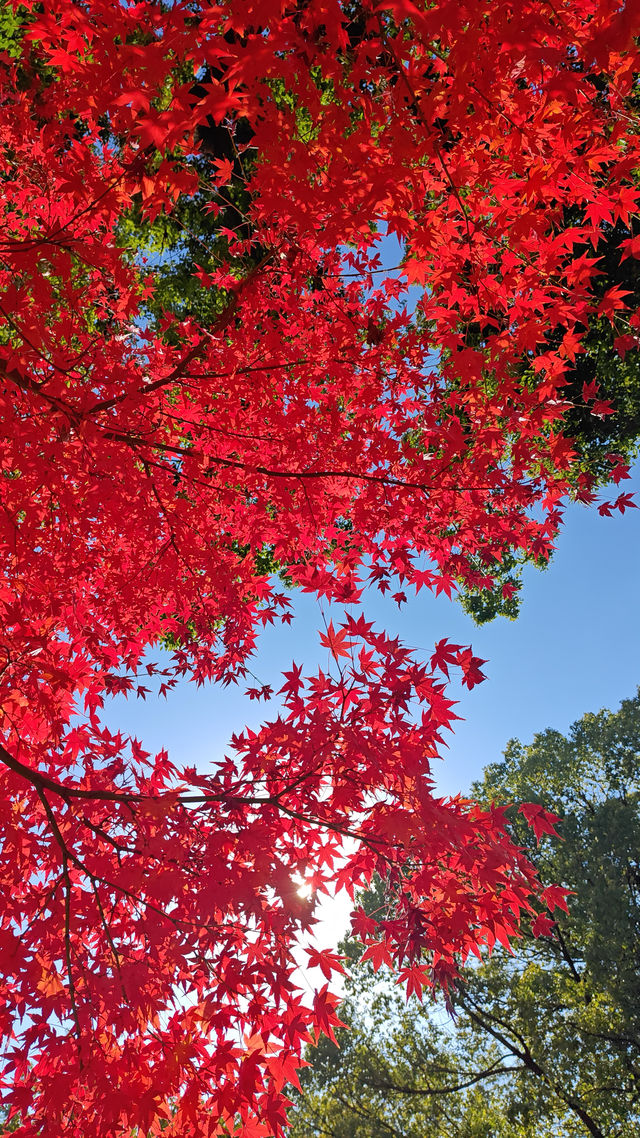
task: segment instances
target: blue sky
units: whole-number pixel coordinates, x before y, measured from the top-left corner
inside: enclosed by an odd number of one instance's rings
[[[564,731],[585,712],[618,705],[620,700],[633,694],[640,680],[640,614],[637,598],[640,570],[640,509],[610,518],[600,518],[595,507],[570,506],[554,558],[546,572],[526,571],[521,614],[516,622],[500,619],[478,628],[454,601],[422,593],[399,611],[396,604],[373,591],[364,597],[366,615],[428,655],[441,637],[472,646],[476,655],[486,659],[486,681],[471,691],[455,687],[452,697],[460,700],[457,711],[463,718],[435,772],[441,793],[464,792],[488,762],[498,760],[509,738],[516,737],[527,743],[535,732],[551,727]],[[149,751],[166,747],[175,763],[195,764],[203,770],[220,757],[231,734],[246,725],[255,727],[272,714],[267,705],[247,700],[241,689],[198,688],[187,680],[166,699],[128,700],[120,697],[107,708],[108,723],[138,737]],[[292,594],[296,615],[292,626],[266,630],[253,669],[261,681],[279,687],[279,674],[294,659],[308,670],[327,663],[327,652],[319,646],[317,631],[330,613],[309,596]],[[640,463],[631,482],[624,483],[619,489],[635,490],[640,503]]]

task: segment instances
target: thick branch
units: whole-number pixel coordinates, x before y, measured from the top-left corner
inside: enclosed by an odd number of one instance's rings
[[[524,1066],[507,1067],[499,1065],[503,1062],[502,1058],[497,1060],[489,1067],[454,1085],[431,1087],[414,1087],[375,1079],[366,1080],[366,1085],[376,1089],[409,1096],[419,1096],[426,1097],[452,1094],[463,1090],[481,1081],[503,1074],[522,1071]]]
[[[500,1019],[481,1009],[474,1011],[463,997],[459,1002],[473,1023],[498,1041],[523,1063],[524,1067],[548,1085],[560,1099],[581,1121],[593,1138],[608,1138],[592,1117],[571,1094],[552,1078],[550,1074],[536,1061],[523,1037],[510,1026],[504,1024]],[[516,1037],[522,1047],[518,1046],[503,1032],[493,1025],[498,1024]]]

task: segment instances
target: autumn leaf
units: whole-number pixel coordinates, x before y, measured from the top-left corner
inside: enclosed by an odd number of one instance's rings
[[[326,634],[320,634],[320,642],[322,646],[328,648],[336,660],[342,657],[350,658],[353,645],[353,641],[348,639],[348,631],[345,629],[335,630],[332,622],[328,623]]]
[[[535,803],[522,804],[518,809],[518,812],[523,814],[529,826],[533,829],[536,839],[539,842],[543,834],[548,834],[554,837],[558,837],[556,826],[563,819]]]

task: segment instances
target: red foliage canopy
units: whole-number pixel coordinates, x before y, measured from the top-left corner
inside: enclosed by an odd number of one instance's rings
[[[628,347],[640,322],[615,289],[601,302],[592,290],[604,231],[637,211],[640,138],[629,109],[637,58],[630,0],[438,0],[434,3],[303,0],[140,1],[46,0],[20,4],[21,54],[6,50],[1,65],[0,401],[8,432],[2,446],[0,701],[3,710],[0,880],[6,897],[0,928],[5,1099],[23,1137],[152,1134],[278,1134],[305,1040],[336,1023],[335,999],[323,988],[310,1008],[292,982],[292,947],[313,916],[294,883],[302,873],[319,896],[329,883],[351,892],[378,871],[390,884],[395,906],[383,922],[355,919],[372,956],[402,968],[410,988],[449,980],[470,950],[511,937],[538,890],[533,872],[506,834],[503,813],[433,797],[429,764],[453,715],[445,684],[453,666],[472,684],[482,675],[470,650],[443,642],[426,663],[358,616],[325,633],[332,667],[307,677],[295,666],[283,676],[283,709],[257,733],[246,731],[207,774],[183,769],[106,728],[100,716],[105,694],[140,690],[148,671],[167,689],[182,679],[242,682],[261,626],[290,618],[288,598],[251,557],[267,547],[298,587],[339,602],[357,602],[365,584],[445,590],[487,581],[507,550],[548,554],[570,488],[590,499],[562,430],[564,374],[594,316],[623,322]],[[202,123],[251,128],[250,230],[228,231],[229,259],[200,280],[222,297],[215,322],[143,317],[153,278],[121,248],[117,224],[135,204],[151,219],[190,195],[211,209],[233,172],[228,158],[196,162]],[[378,252],[383,231],[398,236],[407,251],[400,271],[383,270]],[[177,646],[161,665],[147,660],[169,636]],[[330,976],[339,964],[330,952],[320,962]],[[407,301],[413,284],[421,286],[415,314]],[[640,256],[630,228],[627,255]]]

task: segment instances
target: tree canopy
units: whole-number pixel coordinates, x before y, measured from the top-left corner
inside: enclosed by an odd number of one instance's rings
[[[558,838],[542,833],[539,847],[515,806],[508,807],[509,823],[517,840],[527,846],[544,882],[561,883],[572,890],[567,912],[561,903],[551,916],[534,917],[514,955],[502,945],[465,969],[451,999],[452,1020],[429,1004],[406,1003],[395,987],[377,977],[351,942],[345,948],[353,963],[341,1016],[350,1027],[338,1033],[339,1048],[328,1040],[321,1041],[294,1112],[293,1135],[308,1138],[401,1138],[466,1138],[490,1134],[502,1138],[597,1136],[633,1138],[640,1122],[640,1022],[639,1018],[640,884],[637,837],[640,820],[640,694],[623,701],[618,711],[584,715],[565,736],[551,729],[540,734],[528,746],[511,740],[502,762],[489,766],[472,792],[479,802],[505,804],[524,800],[559,813]],[[370,914],[385,913],[393,899],[381,880],[365,901]],[[531,933],[541,921],[543,936]]]
[[[455,716],[446,685],[453,671],[471,688],[483,675],[471,648],[444,640],[424,659],[351,608],[321,631],[328,665],[312,675],[296,664],[265,687],[252,683],[249,663],[262,627],[293,618],[281,579],[337,605],[360,605],[367,585],[390,591],[400,605],[412,591],[492,590],[509,558],[548,559],[569,497],[591,503],[600,474],[582,461],[566,430],[571,413],[600,422],[614,412],[597,380],[571,387],[574,365],[610,327],[612,351],[635,360],[639,319],[632,290],[598,284],[602,256],[636,266],[639,149],[634,8],[617,0],[353,3],[342,0],[227,0],[209,2],[27,0],[5,6],[0,21],[0,398],[3,423],[0,529],[1,844],[3,1092],[20,1138],[109,1138],[130,1133],[279,1135],[305,1042],[336,1026],[335,958],[321,957],[329,982],[308,1001],[294,984],[294,945],[312,926],[315,901],[330,887],[354,892],[378,873],[395,884],[395,909],[383,923],[358,913],[355,929],[379,960],[392,962],[410,990],[451,985],[468,953],[513,936],[542,891],[534,867],[510,836],[502,812],[434,795],[430,764]],[[207,771],[184,768],[105,725],[103,709],[111,694],[164,695],[182,680],[241,686],[268,705],[260,731],[240,730]],[[626,455],[606,445],[597,457],[617,485],[627,474]],[[402,244],[402,264],[385,269],[380,250],[386,233]],[[631,497],[618,488],[600,511],[627,510]]]

